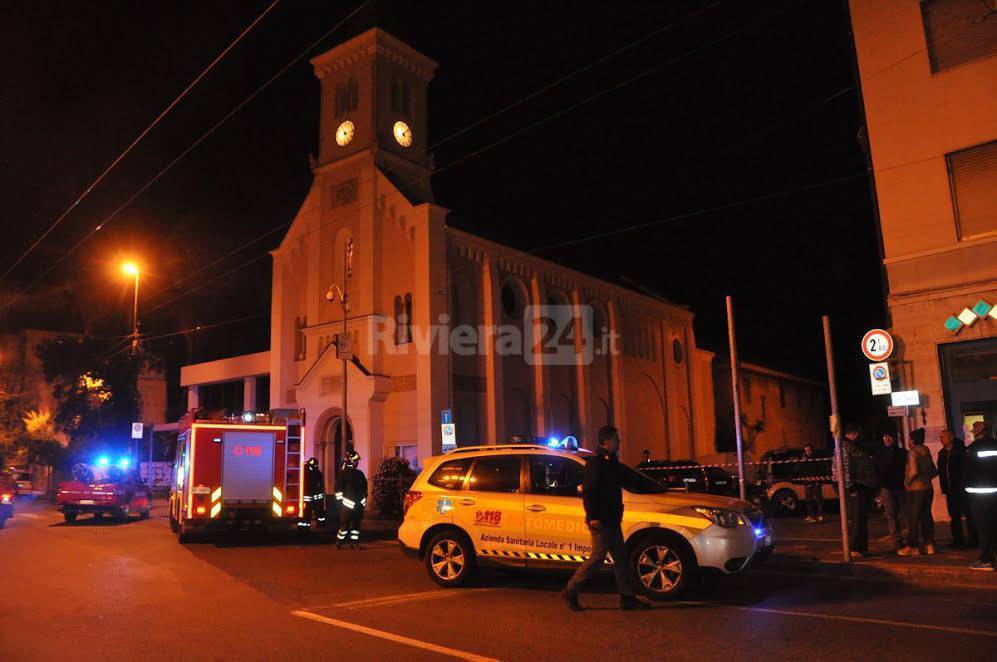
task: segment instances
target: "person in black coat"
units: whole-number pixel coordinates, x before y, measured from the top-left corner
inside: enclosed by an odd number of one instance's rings
[[[358,468],[360,457],[353,449],[349,449],[343,462],[343,466],[337,481],[337,498],[340,503],[340,526],[337,535],[337,547],[342,548],[346,543],[348,537],[351,547],[359,547],[359,534],[367,500],[368,484],[365,474]]]
[[[621,442],[617,431],[613,426],[603,426],[598,433],[599,446],[595,454],[586,463],[583,482],[583,502],[585,518],[592,540],[592,552],[570,579],[561,595],[573,611],[582,610],[578,600],[578,589],[603,564],[608,552],[613,555],[613,568],[623,610],[650,609],[648,605],[636,599],[627,561],[628,557],[621,526],[624,508],[622,493],[622,479],[624,470],[616,456]]]
[[[317,459],[313,457],[307,461],[304,472],[303,505],[301,516],[297,524],[300,529],[307,529],[310,525],[313,514],[316,518],[318,525],[323,526],[327,518],[325,502],[324,485],[324,475],[319,467]]]
[[[861,428],[854,423],[846,427],[844,449],[844,476],[847,496],[848,534],[850,554],[851,558],[862,558],[868,551],[868,517],[871,510],[874,496],[879,484],[874,458],[875,448],[862,438]]]
[[[967,449],[965,480],[965,488],[978,532],[980,545],[980,555],[979,560],[971,564],[970,568],[975,570],[994,571],[997,547],[997,442],[992,435],[988,424],[980,421],[973,424],[974,441]]]
[[[945,495],[947,508],[951,521],[950,527],[953,547],[978,546],[978,538],[973,519],[969,512],[967,495],[965,491],[965,475],[966,449],[964,441],[953,435],[951,431],[946,429],[939,434],[943,447],[938,453],[937,462],[941,492]],[[964,533],[962,520],[965,515],[968,532],[968,546]]]
[[[907,451],[899,447],[893,435],[883,434],[882,444],[876,451],[874,459],[880,484],[879,494],[884,506],[884,513],[887,519],[889,532],[895,551],[904,547],[903,534],[904,505],[906,497],[904,484],[907,455]]]

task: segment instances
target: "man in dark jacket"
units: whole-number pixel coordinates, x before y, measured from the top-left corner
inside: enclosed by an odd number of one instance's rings
[[[979,536],[980,548],[980,559],[969,567],[976,570],[995,571],[995,547],[997,535],[997,442],[991,434],[989,426],[983,422],[976,422],[973,426],[974,441],[967,449],[965,480],[965,488]]]
[[[572,576],[562,594],[571,610],[581,611],[578,599],[578,589],[598,568],[604,561],[608,553],[612,553],[614,574],[621,599],[621,608],[625,610],[650,609],[648,605],[636,599],[628,567],[628,561],[621,526],[623,514],[622,485],[623,469],[617,457],[620,442],[618,431],[613,426],[604,426],[598,432],[599,447],[596,452],[588,461],[584,470],[583,491],[583,502],[586,522],[592,539],[592,552]]]
[[[874,449],[862,437],[860,427],[852,423],[846,428],[844,449],[845,457],[845,481],[847,498],[848,532],[850,554],[852,558],[862,558],[868,551],[868,516],[871,510],[874,495],[879,483],[874,458]]]
[[[893,435],[883,434],[882,444],[876,451],[874,459],[880,484],[879,494],[884,506],[884,512],[888,523],[889,535],[896,551],[903,547],[903,526],[902,522],[905,499],[905,490],[904,483],[907,451],[898,446]]]
[[[946,429],[939,434],[943,447],[938,453],[937,462],[941,492],[945,495],[947,508],[951,521],[950,527],[953,547],[967,547],[967,541],[964,536],[962,518],[967,515],[967,526],[969,534],[968,546],[973,547],[978,545],[977,533],[972,517],[968,511],[968,502],[965,490],[965,470],[966,450],[964,441],[954,436],[951,431]]]

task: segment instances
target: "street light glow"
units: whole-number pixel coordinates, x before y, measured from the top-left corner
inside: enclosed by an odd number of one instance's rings
[[[139,273],[139,269],[138,265],[133,262],[124,262],[121,268],[123,273],[132,276],[137,276]]]

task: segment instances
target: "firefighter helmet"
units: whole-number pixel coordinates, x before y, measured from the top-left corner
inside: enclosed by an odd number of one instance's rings
[[[360,460],[360,456],[355,450],[351,449],[346,452],[343,461],[343,468],[357,468]]]
[[[307,460],[306,465],[307,469],[318,469],[318,460],[314,457],[312,457]]]

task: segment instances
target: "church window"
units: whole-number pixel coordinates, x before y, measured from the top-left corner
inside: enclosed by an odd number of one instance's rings
[[[397,78],[393,78],[390,85],[390,104],[392,112],[399,113],[407,116],[411,116],[411,98],[410,87],[406,82],[402,81]]]
[[[412,338],[411,333],[412,307],[412,296],[409,292],[403,296],[396,296],[394,302],[395,332],[395,340],[398,345],[410,343]]]
[[[357,80],[352,78],[346,82],[337,84],[335,90],[335,113],[337,117],[345,115],[356,110],[358,106],[359,93]]]
[[[523,314],[525,306],[523,292],[516,282],[511,279],[503,283],[500,294],[501,305],[503,314],[510,319],[517,320],[521,318]]]
[[[306,317],[295,317],[295,360],[300,361],[306,359],[307,349],[307,340],[303,330],[307,325]]]

